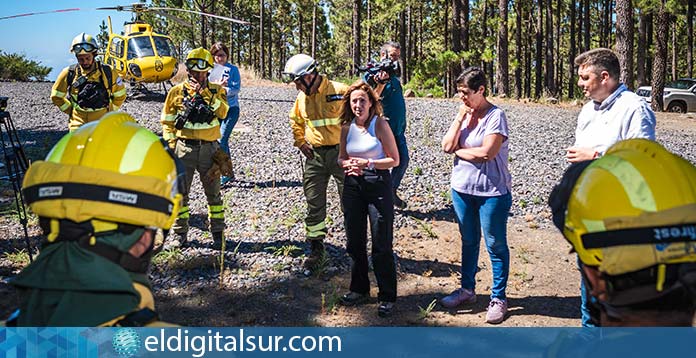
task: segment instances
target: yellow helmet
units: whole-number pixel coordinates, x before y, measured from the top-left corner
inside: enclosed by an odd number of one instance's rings
[[[208,71],[213,68],[213,57],[209,51],[201,47],[189,51],[185,63],[188,70],[197,71]]]
[[[90,53],[95,54],[99,48],[98,44],[93,36],[83,32],[74,37],[72,41],[70,51],[76,55]]]
[[[696,262],[696,167],[686,160],[668,151],[658,143],[644,139],[633,139],[620,142],[609,148],[605,155],[589,164],[585,163],[573,175],[573,166],[569,169],[560,185],[555,188],[549,201],[554,210],[554,221],[578,254],[583,264],[596,267],[605,274],[615,276],[642,270],[653,266]],[[567,200],[561,199],[564,190]],[[567,202],[567,211],[562,205]]]
[[[64,136],[51,150],[44,161],[34,162],[26,172],[23,183],[23,192],[33,212],[41,218],[65,219],[80,223],[90,220],[94,221],[127,224],[142,227],[170,228],[176,218],[181,202],[181,176],[183,171],[165,144],[153,133],[137,124],[131,116],[123,112],[113,112],[106,115],[100,120],[86,124],[75,131]]]

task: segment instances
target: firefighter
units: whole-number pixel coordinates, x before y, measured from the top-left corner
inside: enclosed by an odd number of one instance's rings
[[[581,271],[590,294],[594,297],[590,311],[591,319],[601,326],[691,326],[696,310],[696,254],[694,243],[696,239],[696,167],[686,160],[668,151],[658,143],[645,139],[630,139],[613,144],[599,159],[572,164],[553,191],[549,200],[555,224],[578,254]]]
[[[208,204],[209,229],[212,234],[214,247],[221,248],[225,226],[224,217],[224,207],[220,191],[221,167],[228,165],[231,172],[231,163],[228,156],[220,147],[218,140],[220,136],[220,121],[227,117],[228,107],[225,91],[221,86],[208,81],[208,73],[213,67],[213,57],[209,51],[199,47],[189,52],[185,62],[188,73],[188,77],[186,81],[174,87],[168,92],[162,112],[161,119],[164,138],[184,165],[186,174],[185,186],[187,194],[192,183],[195,170],[199,173]],[[177,219],[173,227],[176,237],[173,242],[173,246],[184,245],[187,239],[189,212],[189,200],[186,193]]]
[[[74,64],[62,70],[52,88],[51,97],[52,102],[62,111],[69,115],[69,130],[73,131],[82,125],[86,123],[98,120],[108,112],[117,111],[126,99],[126,89],[122,80],[109,65],[103,64],[96,60],[98,45],[94,37],[88,34],[82,33],[73,38],[70,50],[76,57],[78,64]]]
[[[44,161],[35,161],[24,175],[23,192],[30,207],[37,216],[46,238],[39,256],[12,280],[19,297],[19,308],[7,322],[7,326],[153,326],[168,325],[158,320],[147,272],[154,250],[155,233],[158,228],[169,229],[175,219],[180,205],[182,168],[164,142],[151,132],[140,126],[126,112],[109,113],[99,121],[85,125],[64,136],[49,153]]]
[[[316,61],[307,54],[293,55],[287,62],[283,74],[287,82],[293,82],[299,92],[289,115],[295,145],[306,158],[303,176],[303,186],[308,208],[305,220],[306,238],[310,243],[311,252],[304,263],[305,269],[313,269],[324,259],[325,251],[323,242],[327,234],[326,213],[328,180],[333,176],[341,196],[344,178],[343,169],[337,164],[341,128],[340,119],[344,94],[349,86],[342,83],[332,81],[318,73]]]

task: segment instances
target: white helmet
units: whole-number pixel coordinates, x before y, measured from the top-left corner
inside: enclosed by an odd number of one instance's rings
[[[290,82],[295,81],[305,75],[312,73],[316,71],[316,61],[312,57],[305,54],[298,54],[291,57],[286,63],[285,68],[283,72],[286,82]]]
[[[99,48],[98,44],[93,36],[83,32],[74,37],[72,41],[70,51],[76,55],[80,54],[91,53],[95,54]]]

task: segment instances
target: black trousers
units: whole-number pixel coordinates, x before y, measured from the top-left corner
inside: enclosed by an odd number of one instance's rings
[[[392,248],[394,215],[391,177],[388,170],[366,170],[362,176],[345,176],[342,200],[344,208],[344,217],[347,240],[347,251],[353,261],[350,291],[362,294],[368,294],[370,289],[368,273],[367,237],[368,215],[371,223],[372,249],[372,262],[379,290],[378,301],[395,302],[397,294],[396,271]]]

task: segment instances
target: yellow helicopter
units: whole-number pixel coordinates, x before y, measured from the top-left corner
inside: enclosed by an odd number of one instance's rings
[[[154,32],[152,26],[141,19],[141,15],[146,12],[151,12],[165,17],[187,27],[192,27],[192,24],[167,12],[174,11],[196,14],[233,22],[249,26],[249,22],[223,16],[192,10],[167,7],[157,7],[149,6],[141,0],[141,3],[135,3],[130,5],[87,9],[76,8],[39,12],[0,17],[1,20],[19,17],[51,13],[87,10],[102,10],[129,11],[134,13],[132,21],[124,24],[124,30],[121,35],[114,33],[111,22],[111,18],[107,16],[109,35],[108,42],[103,54],[103,62],[110,65],[121,77],[132,85],[141,85],[147,83],[164,83],[176,75],[178,69],[178,65],[172,41],[169,36]]]

